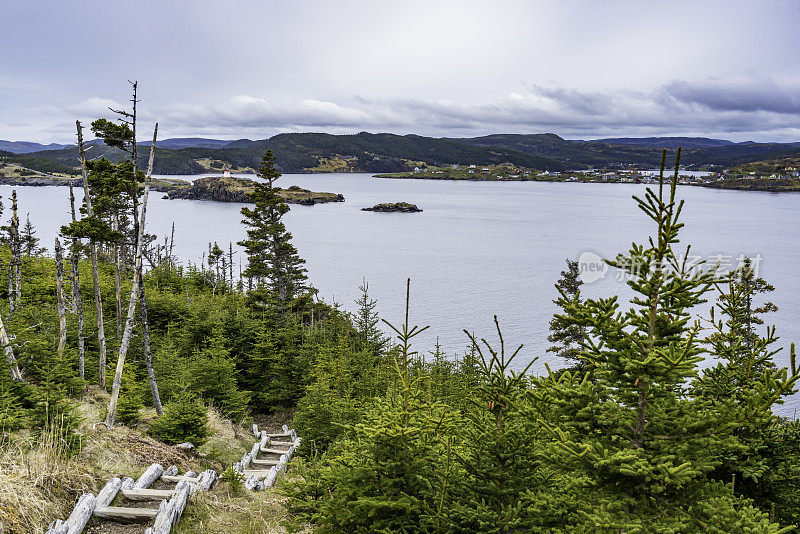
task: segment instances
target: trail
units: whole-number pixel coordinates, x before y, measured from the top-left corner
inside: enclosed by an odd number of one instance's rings
[[[129,477],[112,477],[96,496],[91,493],[82,494],[68,519],[54,521],[47,530],[48,534],[105,533],[122,534],[141,532],[145,534],[168,534],[179,522],[185,509],[191,505],[192,497],[199,492],[213,491],[220,475],[212,469],[198,474],[191,470],[180,475],[178,466],[172,466],[165,470],[159,463],[153,463],[135,480]],[[272,487],[280,473],[284,471],[301,441],[294,430],[284,425],[281,433],[261,432],[254,423],[253,430],[255,441],[251,449],[243,454],[242,458],[231,467],[244,478],[244,487],[252,491],[259,491]],[[143,527],[142,523],[149,523],[148,527]],[[92,525],[86,526],[93,517]]]

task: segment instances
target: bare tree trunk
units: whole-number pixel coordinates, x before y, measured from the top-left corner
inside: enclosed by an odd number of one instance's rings
[[[0,317],[0,343],[2,343],[10,369],[13,380],[22,381],[22,375],[17,363],[13,350],[10,339],[7,333],[1,315]]]
[[[106,421],[106,425],[110,428],[114,424],[122,377],[123,370],[134,322],[136,305],[139,294],[139,289],[142,272],[142,260],[147,201],[149,194],[149,189],[153,166],[158,126],[156,122],[154,131],[142,200],[142,208],[138,231],[138,238],[136,242],[136,248],[134,274],[128,310],[123,334],[119,349],[118,358],[113,385]]]
[[[229,242],[229,272],[230,282],[231,288],[234,288],[234,278],[233,257],[232,242]]]
[[[55,251],[56,273],[56,288],[57,304],[59,320],[59,340],[57,352],[59,357],[63,356],[66,343],[67,331],[63,286],[63,271],[62,248],[59,239],[55,237]]]
[[[139,289],[140,313],[142,328],[143,345],[146,365],[151,392],[152,399],[157,415],[162,415],[163,411],[153,366],[150,342],[149,323],[148,324],[146,297],[145,293],[144,280],[141,279]]]
[[[90,238],[90,251],[92,266],[92,274],[94,289],[94,297],[96,310],[98,333],[97,332],[99,351],[99,373],[98,382],[101,389],[105,389],[106,348],[103,317],[102,300],[100,288],[98,266],[97,247],[94,240]],[[80,121],[76,121],[81,168],[83,180],[84,194],[84,199],[87,209],[87,215],[91,217],[93,214],[88,182],[88,175],[86,165],[85,150],[83,145],[82,128]]]
[[[120,269],[120,251],[119,244],[115,243],[113,246],[114,260],[115,284],[116,308],[116,337],[118,340],[122,329],[122,293]],[[118,232],[119,228],[118,216],[116,214],[112,220],[112,229]]]
[[[10,313],[14,313],[21,300],[21,245],[19,233],[19,223],[17,197],[16,190],[12,190],[12,216],[10,228],[10,237],[9,241],[11,256],[9,278],[9,291]]]
[[[84,321],[82,300],[82,296],[80,286],[79,263],[79,252],[77,239],[72,238],[71,258],[72,272],[72,299],[74,311],[77,315],[78,331],[78,346],[79,368],[79,375],[81,379],[85,379],[85,354],[84,331]],[[75,202],[74,192],[72,184],[70,184],[70,199],[72,220],[74,223],[76,219]]]
[[[174,239],[175,235],[175,225],[174,220],[172,224],[170,243],[168,251],[168,261],[171,269],[173,258]]]

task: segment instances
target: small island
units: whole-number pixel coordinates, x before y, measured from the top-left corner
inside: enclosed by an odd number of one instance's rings
[[[416,205],[404,202],[399,202],[397,203],[381,203],[369,208],[362,208],[362,211],[385,212],[396,212],[411,213],[422,212],[423,210],[419,209]]]
[[[249,203],[253,201],[250,196],[257,182],[249,179],[230,177],[209,177],[196,179],[190,186],[170,188],[164,198],[175,199],[210,200],[226,202]],[[341,194],[322,192],[313,192],[295,185],[285,189],[276,188],[276,192],[288,203],[304,205],[311,205],[332,202],[343,202],[345,198]]]

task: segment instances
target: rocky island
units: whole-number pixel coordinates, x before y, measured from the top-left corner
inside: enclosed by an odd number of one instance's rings
[[[257,183],[250,179],[230,177],[207,177],[195,180],[192,184],[184,187],[176,187],[168,190],[164,198],[177,199],[210,200],[225,202],[231,202],[248,203],[252,202],[250,195]],[[288,203],[307,205],[332,202],[343,202],[345,198],[341,194],[322,192],[313,192],[294,185],[286,189],[276,188],[277,193]]]
[[[423,210],[419,209],[416,205],[404,202],[399,202],[397,203],[381,203],[369,208],[362,208],[362,211],[385,212],[398,212],[409,213],[422,212]]]

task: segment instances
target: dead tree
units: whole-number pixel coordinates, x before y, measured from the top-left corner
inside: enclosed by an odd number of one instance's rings
[[[135,317],[136,304],[139,296],[139,288],[142,275],[142,262],[147,201],[149,193],[150,181],[152,175],[158,125],[155,126],[149,159],[142,202],[141,215],[139,223],[134,262],[134,273],[127,316],[118,354],[118,358],[109,406],[106,419],[106,424],[109,428],[114,424],[124,365],[131,336]]]
[[[19,229],[18,207],[16,190],[12,190],[12,214],[11,223],[9,227],[9,243],[11,255],[11,260],[9,266],[9,294],[10,314],[14,313],[21,300],[21,245]]]
[[[89,242],[92,267],[92,273],[94,289],[94,296],[96,312],[98,332],[97,332],[99,351],[99,373],[98,382],[101,389],[105,389],[106,346],[103,319],[102,299],[99,279],[98,264],[97,245],[94,239],[90,238]],[[82,128],[80,121],[76,121],[80,159],[84,191],[84,201],[86,206],[87,216],[93,217],[92,203],[89,189],[85,150],[83,143]]]
[[[7,362],[9,366],[13,380],[20,381],[22,380],[22,375],[16,360],[11,342],[6,330],[1,315],[0,318],[0,342],[3,346]]]
[[[56,287],[57,305],[59,320],[59,341],[57,350],[59,358],[63,356],[66,343],[67,331],[63,286],[63,269],[62,248],[59,239],[55,237],[55,251],[56,273]]]
[[[141,279],[139,289],[140,314],[142,330],[143,344],[146,365],[151,392],[152,399],[156,412],[159,416],[163,414],[163,410],[152,361],[152,355],[150,341],[149,322],[148,324],[146,297],[145,294],[144,280]]]
[[[72,302],[73,312],[77,314],[79,371],[79,375],[81,379],[85,379],[85,353],[84,330],[84,321],[82,300],[82,296],[80,286],[79,263],[79,251],[78,240],[72,237],[71,251],[70,255],[72,270],[71,274],[72,286]],[[70,199],[72,222],[76,222],[75,198],[72,184],[70,182]]]
[[[119,244],[115,242],[113,245],[114,271],[115,275],[115,287],[116,309],[116,339],[119,339],[122,328],[122,297],[120,257],[120,249]],[[116,213],[112,219],[112,228],[115,232],[119,230],[119,219]]]

